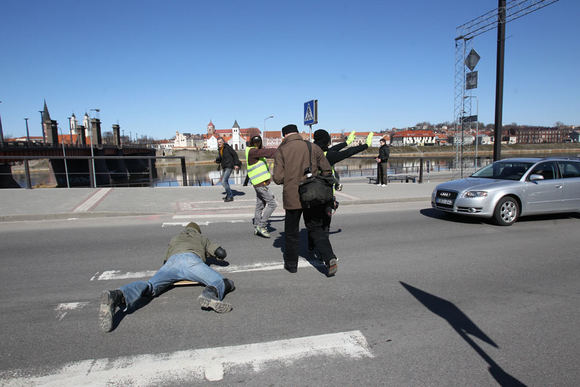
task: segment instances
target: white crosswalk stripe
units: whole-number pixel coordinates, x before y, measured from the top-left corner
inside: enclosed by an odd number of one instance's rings
[[[180,351],[169,353],[136,355],[114,358],[92,359],[68,363],[51,370],[41,369],[12,370],[0,372],[0,385],[7,386],[41,385],[60,386],[87,386],[124,385],[163,385],[198,380],[218,381],[223,379],[227,372],[239,372],[243,366],[255,372],[264,372],[267,368],[283,362],[287,364],[303,359],[318,356],[340,357],[350,359],[374,358],[364,335],[359,330],[234,346]]]
[[[263,262],[259,263],[256,263],[244,265],[233,265],[221,267],[212,266],[212,268],[221,273],[237,273],[263,271],[282,270],[283,268],[283,263],[279,262]],[[93,281],[115,280],[126,279],[133,279],[148,278],[154,275],[157,272],[152,270],[147,271],[129,272],[122,272],[118,270],[107,270],[109,271],[98,272],[94,274],[90,280]],[[325,265],[321,262],[310,262],[300,258],[298,264],[298,268],[309,268],[322,267]]]

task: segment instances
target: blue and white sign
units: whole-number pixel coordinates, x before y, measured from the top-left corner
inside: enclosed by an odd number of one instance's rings
[[[317,110],[317,105],[318,101],[316,100],[312,100],[305,103],[304,104],[304,125],[311,125],[316,124],[318,123]]]

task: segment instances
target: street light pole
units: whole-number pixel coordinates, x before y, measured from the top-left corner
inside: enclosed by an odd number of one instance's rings
[[[264,123],[263,130],[265,133],[266,129],[266,120],[268,119],[275,118],[273,117],[275,116],[271,115],[269,116],[265,118],[264,119]]]
[[[30,118],[24,118],[26,125],[27,144],[27,146],[29,146],[30,140],[29,132],[28,119]]]
[[[3,147],[4,143],[3,130],[2,126],[1,115],[0,116],[0,147]],[[1,104],[3,102],[1,101],[0,101]]]
[[[91,154],[92,165],[93,179],[94,188],[96,188],[97,184],[96,179],[96,174],[95,167],[94,154],[93,145],[94,147],[93,138],[93,132],[94,128],[93,127],[91,118],[89,116],[89,124],[90,130],[89,135],[90,133],[91,148],[90,146]],[[100,112],[100,109],[91,109],[88,111],[94,111],[98,113]]]

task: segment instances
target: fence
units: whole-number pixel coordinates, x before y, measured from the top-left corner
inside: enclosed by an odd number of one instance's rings
[[[181,172],[184,186],[188,186],[185,156],[0,156],[0,162],[6,164],[10,162],[22,162],[24,167],[25,183],[25,188],[32,189],[30,167],[30,161],[35,160],[48,160],[51,164],[55,179],[59,180],[60,175],[64,175],[67,187],[71,188],[71,179],[75,182],[88,175],[89,185],[94,188],[98,186],[102,186],[144,185],[153,186],[154,178],[154,161],[158,159],[180,159]],[[125,183],[115,184],[116,183],[102,184],[98,184],[99,178],[104,175],[125,181]],[[122,170],[109,170],[106,164],[107,160],[112,160],[119,161],[123,166]],[[146,161],[148,165],[135,168],[123,164],[133,161]],[[64,165],[64,172],[55,171],[59,168],[54,168],[53,161],[62,160]],[[95,160],[101,160],[106,161],[104,166],[101,162],[99,168],[95,168]],[[82,165],[82,160],[86,160],[87,165]],[[11,179],[12,172],[3,174],[5,175],[10,174]],[[70,168],[72,163],[75,168]]]

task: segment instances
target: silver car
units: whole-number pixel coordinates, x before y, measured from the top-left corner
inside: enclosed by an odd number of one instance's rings
[[[522,215],[580,211],[580,159],[558,158],[512,158],[497,161],[479,170],[469,177],[440,184],[433,191],[431,201],[432,207],[442,211],[478,217],[491,218],[499,225],[507,226],[512,224]]]

